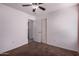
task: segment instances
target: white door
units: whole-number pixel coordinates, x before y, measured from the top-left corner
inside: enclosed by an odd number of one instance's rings
[[[47,42],[47,19],[44,18],[44,19],[35,20],[34,25],[34,33],[33,31],[34,35],[34,40],[38,42],[48,43]]]
[[[41,32],[42,34],[41,29],[41,20],[35,20],[34,25],[33,29],[34,27],[33,35],[34,33],[34,40],[38,42],[41,42],[42,37]]]
[[[43,19],[42,19],[41,23],[42,27],[41,25],[42,35],[41,33],[42,37],[42,41],[43,43],[47,43],[47,19],[45,18]]]

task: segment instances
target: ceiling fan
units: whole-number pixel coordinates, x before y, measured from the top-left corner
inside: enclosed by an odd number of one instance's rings
[[[42,3],[32,3],[30,4],[25,4],[21,6],[25,7],[32,6],[33,9],[32,12],[35,12],[37,8],[38,8],[44,11],[47,10],[43,7],[39,5],[44,4]]]

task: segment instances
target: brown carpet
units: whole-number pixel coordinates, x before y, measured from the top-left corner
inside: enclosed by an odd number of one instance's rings
[[[58,47],[52,46],[45,44],[36,42],[32,42],[28,44],[20,47],[12,50],[4,53],[0,55],[3,56],[79,56],[79,53],[77,52],[64,49]]]

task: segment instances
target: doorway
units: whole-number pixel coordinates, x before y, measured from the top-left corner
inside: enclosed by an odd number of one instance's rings
[[[32,42],[33,40],[33,20],[29,19],[28,22],[28,43]]]

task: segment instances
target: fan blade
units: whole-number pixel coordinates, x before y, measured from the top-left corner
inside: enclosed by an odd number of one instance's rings
[[[39,8],[45,11],[46,9],[40,6],[39,7]]]
[[[33,12],[37,11],[35,10],[37,9],[33,9]]]
[[[44,4],[42,3],[37,3],[40,4]]]
[[[22,5],[23,7],[26,6],[32,6],[29,4],[27,5]]]
[[[32,3],[32,5],[37,5],[37,3]]]

